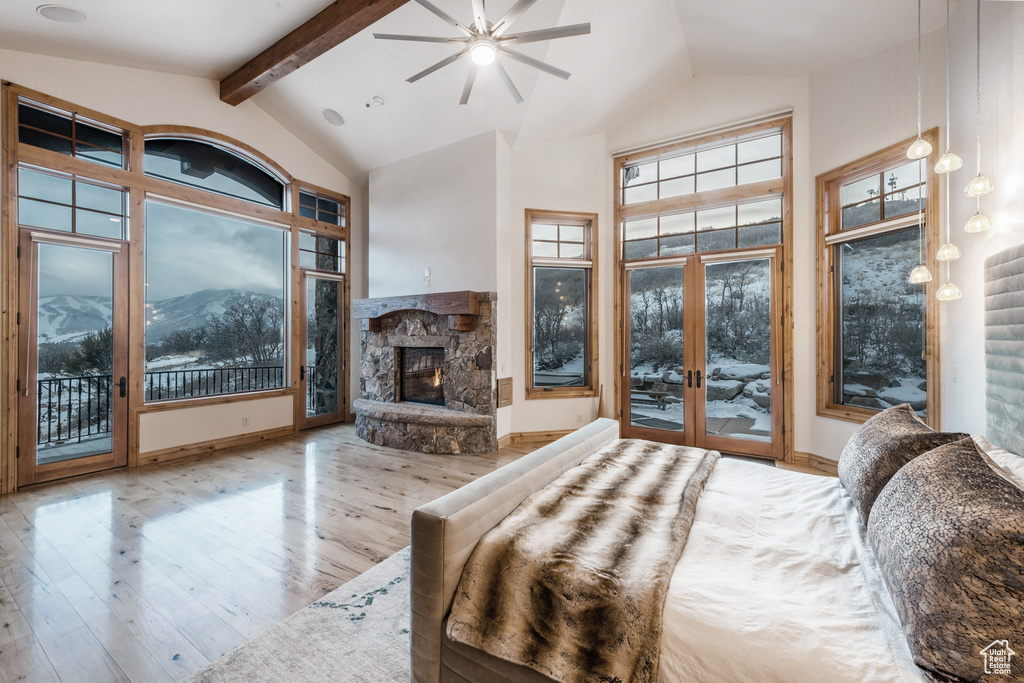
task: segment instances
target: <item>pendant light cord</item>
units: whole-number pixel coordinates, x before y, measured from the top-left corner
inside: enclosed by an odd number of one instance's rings
[[[918,62],[917,85],[917,116],[918,138],[920,139],[922,135],[922,43],[921,31],[922,33],[922,15],[921,0],[918,0],[917,7],[917,26],[918,30],[917,43],[917,58]]]
[[[950,9],[950,0],[946,0],[947,10],[947,18],[945,30],[946,35],[945,60],[946,114],[946,137],[947,141],[946,152],[950,152],[951,146],[950,106],[950,99],[949,94],[950,90],[949,61],[949,53],[950,33],[949,29]]]
[[[977,171],[980,176],[981,173],[981,112],[982,108],[981,101],[981,70],[980,65],[981,41],[981,0],[976,0],[976,43],[977,47],[976,60],[976,97],[977,119]]]

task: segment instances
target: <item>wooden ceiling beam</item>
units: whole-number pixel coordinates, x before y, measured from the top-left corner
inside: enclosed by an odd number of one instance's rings
[[[235,106],[245,101],[274,82],[293,72],[409,2],[409,0],[337,0],[328,7],[235,71],[220,82],[220,96],[222,101]]]

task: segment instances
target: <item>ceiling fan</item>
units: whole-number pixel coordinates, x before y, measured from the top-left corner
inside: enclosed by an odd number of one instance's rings
[[[513,23],[538,0],[519,0],[494,24],[487,22],[484,11],[484,0],[472,0],[474,20],[471,26],[464,25],[427,0],[416,0],[419,4],[459,30],[464,35],[455,38],[373,33],[376,39],[437,43],[451,43],[465,46],[456,53],[406,80],[411,84],[436,71],[457,61],[464,56],[469,56],[471,65],[460,103],[467,105],[480,67],[492,66],[499,77],[517,104],[523,102],[523,98],[498,58],[501,55],[566,80],[570,77],[570,73],[513,50],[508,46],[589,34],[591,29],[589,23],[524,32],[516,34],[507,34]]]

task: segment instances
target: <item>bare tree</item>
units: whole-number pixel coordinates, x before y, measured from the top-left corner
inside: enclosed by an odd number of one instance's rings
[[[233,360],[239,365],[264,366],[274,364],[283,357],[283,304],[281,300],[268,297],[251,297],[236,301],[223,315],[210,318],[207,347],[211,356],[220,359]]]

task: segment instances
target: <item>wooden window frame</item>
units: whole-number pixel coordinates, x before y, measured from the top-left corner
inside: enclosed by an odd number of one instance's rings
[[[772,195],[782,195],[783,202],[781,258],[782,350],[781,371],[785,382],[783,386],[783,419],[781,434],[783,462],[794,462],[796,455],[794,444],[794,430],[786,427],[794,425],[795,411],[793,371],[794,303],[793,278],[793,147],[792,114],[770,116],[758,121],[723,127],[715,131],[685,137],[669,143],[624,153],[614,158],[615,221],[613,262],[616,281],[614,285],[615,344],[617,368],[614,381],[614,415],[620,422],[623,418],[622,384],[625,335],[623,315],[624,276],[626,264],[653,263],[674,258],[667,256],[626,262],[623,258],[623,222],[630,218],[674,213],[751,200]],[[623,169],[627,166],[656,155],[665,155],[694,147],[709,147],[726,140],[753,135],[770,129],[782,129],[782,177],[643,203],[623,205]],[[699,257],[719,253],[710,251],[697,253]]]
[[[881,220],[842,230],[841,191],[843,186],[910,162],[906,156],[906,150],[915,138],[910,138],[818,176],[816,182],[817,322],[817,415],[855,423],[863,423],[879,411],[835,402],[834,390],[837,313],[834,249],[846,239],[829,245],[826,240],[840,234],[852,238],[891,233],[907,227],[908,219],[916,218],[916,214]],[[940,424],[941,396],[939,338],[939,307],[935,295],[939,282],[939,264],[935,257],[940,227],[940,198],[948,181],[934,172],[938,151],[924,160],[927,171],[925,182],[928,200],[924,210],[925,230],[925,264],[933,275],[933,280],[925,284],[925,348],[927,395],[927,424],[937,429]],[[938,128],[925,132],[922,137],[938,150]]]
[[[298,237],[300,229],[323,232],[346,242],[346,259],[351,254],[350,233],[351,200],[347,195],[294,178],[275,162],[247,144],[209,130],[175,125],[141,126],[3,80],[0,98],[2,109],[2,134],[0,138],[0,170],[4,175],[4,188],[0,202],[0,269],[3,273],[1,328],[5,339],[18,339],[19,284],[18,249],[20,230],[17,217],[18,169],[21,164],[127,189],[129,276],[129,320],[128,467],[135,467],[157,458],[149,453],[141,458],[138,445],[141,414],[271,398],[288,394],[296,405],[302,400],[298,377],[297,329],[300,323],[299,296],[300,279]],[[290,233],[289,291],[288,380],[281,389],[144,403],[144,287],[145,201],[149,194],[261,221],[282,224]],[[224,148],[261,167],[277,177],[285,186],[285,211],[144,175],[144,143],[147,136],[192,138]],[[126,142],[123,169],[18,142],[18,105],[22,100],[65,112],[98,126],[124,131]],[[17,343],[3,345],[0,375],[0,392],[3,396],[0,494],[16,490],[18,423],[18,379],[25,374]],[[299,216],[299,189],[310,190],[343,204],[346,226],[333,225]],[[340,389],[347,404],[350,380],[350,343],[347,327],[343,333],[345,370]],[[197,449],[179,448],[171,456],[211,450],[208,445],[198,444]],[[345,310],[351,310],[351,288],[346,277],[344,297]],[[299,422],[293,419],[292,432],[299,430]]]
[[[599,395],[598,296],[598,214],[590,213],[527,209],[525,213],[526,237],[525,308],[526,374],[525,386],[526,400],[595,397]],[[586,296],[586,322],[584,358],[586,384],[582,386],[566,387],[537,387],[533,385],[534,350],[533,299],[534,295],[533,268],[545,266],[554,267],[579,268],[588,272]],[[585,259],[557,258],[533,258],[533,227],[534,223],[546,223],[582,225],[585,231]]]

